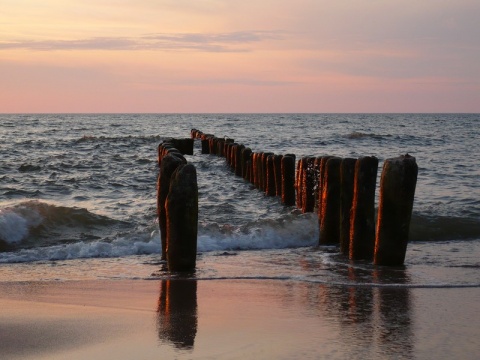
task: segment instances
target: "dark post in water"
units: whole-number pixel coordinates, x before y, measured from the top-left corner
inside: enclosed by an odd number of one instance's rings
[[[174,173],[171,180],[170,189],[166,200],[167,234],[167,264],[169,271],[190,271],[195,269],[197,248],[198,214],[198,191],[196,169],[191,163],[184,165],[180,165]]]
[[[332,157],[327,162],[325,168],[325,177],[322,190],[322,207],[321,214],[323,215],[320,219],[320,228],[319,245],[330,245],[339,243],[340,221],[340,171],[342,158]]]
[[[281,162],[282,184],[282,203],[287,206],[295,206],[295,156],[287,154],[282,158]]]
[[[373,260],[374,247],[375,241],[375,222],[374,205],[376,181],[378,165],[378,158],[373,157],[362,157],[357,160],[355,167],[354,194],[351,213],[350,226],[350,241],[349,258],[353,260]]]
[[[167,228],[167,224],[166,207],[165,207],[167,196],[169,192],[171,179],[173,174],[178,167],[183,164],[187,164],[185,158],[180,154],[171,152],[167,154],[162,158],[159,173],[157,187],[157,212],[158,216],[162,247],[162,260],[166,260]]]
[[[347,256],[349,255],[350,239],[350,214],[353,200],[355,167],[356,159],[352,158],[343,158],[341,166],[341,192],[340,196],[341,202],[341,208],[340,242],[340,249],[341,253]]]
[[[414,196],[418,172],[418,168],[415,157],[407,155],[385,160],[382,173],[380,185],[380,194],[375,247],[374,260],[374,264],[379,265],[399,266],[403,265],[407,248],[409,229],[414,200]]]

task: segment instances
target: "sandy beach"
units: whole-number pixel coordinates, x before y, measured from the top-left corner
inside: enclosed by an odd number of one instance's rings
[[[109,280],[102,281],[0,283],[0,356],[6,359],[152,359],[157,358],[242,359],[246,358],[267,359],[317,358],[340,359],[352,358],[401,359],[477,359],[480,352],[479,308],[480,288],[399,288],[338,287],[304,283],[267,280],[214,280],[204,281],[182,280],[142,281]]]

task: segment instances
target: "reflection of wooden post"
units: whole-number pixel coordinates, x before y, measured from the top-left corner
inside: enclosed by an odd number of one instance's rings
[[[282,181],[282,203],[287,206],[295,206],[295,155],[286,154],[288,155],[283,156],[281,163]]]
[[[325,178],[323,183],[322,196],[322,216],[320,224],[320,233],[319,244],[321,245],[338,244],[339,240],[340,224],[340,170],[342,158],[332,157],[327,162],[325,168]]]
[[[162,280],[160,293],[157,310],[158,316],[158,336],[161,341],[169,341],[176,347],[180,349],[192,349],[194,345],[194,341],[196,336],[198,319],[197,318],[197,280],[188,280],[178,279],[172,280]]]
[[[157,192],[157,209],[162,247],[162,260],[166,260],[167,228],[167,222],[166,207],[165,207],[167,196],[169,192],[172,175],[179,166],[186,163],[185,159],[182,155],[174,153],[170,153],[162,158],[158,179]]]
[[[375,235],[374,203],[378,161],[377,157],[362,157],[357,160],[355,167],[354,192],[350,221],[350,241],[349,258],[353,260],[372,260],[374,251]]]
[[[166,200],[167,234],[167,264],[169,271],[190,271],[195,269],[196,260],[197,244],[198,214],[198,191],[196,171],[195,167],[190,164],[179,166],[171,178],[170,189]]]
[[[395,158],[385,160],[381,177],[379,207],[377,224],[374,263],[377,265],[385,265],[396,266],[403,265],[407,247],[410,223],[413,206],[418,170],[415,157],[407,155]]]
[[[352,205],[354,190],[354,180],[356,159],[352,158],[343,158],[341,166],[341,215],[340,238],[340,252],[347,256],[349,255],[350,237],[350,213]]]

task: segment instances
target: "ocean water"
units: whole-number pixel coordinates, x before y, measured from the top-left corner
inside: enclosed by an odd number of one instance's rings
[[[161,246],[156,213],[157,146],[167,137],[189,137],[192,127],[219,137],[227,136],[255,151],[269,151],[277,154],[294,153],[298,157],[328,155],[355,157],[373,155],[379,158],[379,177],[384,159],[408,153],[416,158],[419,170],[408,249],[404,268],[375,267],[369,262],[351,262],[340,254],[337,247],[318,247],[318,222],[315,214],[301,214],[296,208],[283,206],[277,197],[268,197],[231,172],[224,159],[211,155],[202,155],[200,141],[196,141],[194,155],[185,157],[196,166],[199,184],[199,228],[197,270],[191,276],[197,279],[269,279],[339,285],[386,287],[480,287],[480,162],[480,115],[476,114],[102,114],[40,114],[2,114],[0,120],[0,281],[27,281],[105,279],[164,279],[177,276],[168,273],[160,259]]]

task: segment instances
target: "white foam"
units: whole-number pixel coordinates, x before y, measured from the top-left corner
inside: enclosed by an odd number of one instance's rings
[[[313,220],[313,216],[308,215],[299,217],[292,221],[283,223],[273,222],[265,222],[259,227],[255,227],[244,230],[238,228],[225,234],[217,232],[216,233],[200,234],[198,238],[198,250],[203,252],[227,250],[249,250],[272,249],[278,249],[296,247],[311,246],[315,245],[318,240],[318,224]]]
[[[233,228],[225,234],[220,231],[209,231],[198,236],[197,248],[199,252],[205,252],[231,250],[278,249],[294,247],[314,246],[318,238],[318,228],[312,216],[304,216],[288,222],[264,222],[258,227],[251,227],[247,229]],[[101,240],[90,242],[79,242],[67,244],[18,250],[14,252],[0,253],[0,263],[31,262],[35,261],[64,260],[83,258],[94,258],[101,257],[106,258],[136,255],[161,254],[161,244],[159,231],[155,230],[150,234],[146,233],[127,237],[119,237],[110,242]],[[23,223],[23,228],[27,231],[27,220],[16,220]]]
[[[68,244],[28,249],[24,249],[14,252],[0,253],[0,263],[10,263],[59,260],[67,260],[85,258],[102,258],[121,257],[133,255],[161,253],[161,248],[160,239],[157,232],[152,238],[118,238],[111,242],[100,241],[90,242],[80,242]]]

